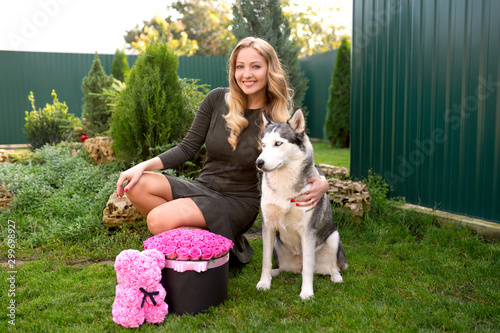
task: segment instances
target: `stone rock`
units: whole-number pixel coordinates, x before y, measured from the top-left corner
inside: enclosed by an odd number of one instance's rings
[[[349,209],[353,216],[363,216],[365,210],[369,210],[371,203],[371,197],[367,189],[366,185],[360,182],[346,181],[334,178],[328,179],[329,187],[327,193],[331,201],[339,206]]]
[[[13,199],[13,195],[3,186],[0,183],[0,208],[7,209],[11,209],[11,203]]]
[[[343,167],[338,167],[330,165],[324,164],[318,164],[318,166],[322,171],[325,175],[325,177],[333,177],[341,179],[345,179],[348,180],[350,176],[349,175],[349,171],[347,168]]]
[[[11,163],[12,161],[11,155],[14,155],[15,153],[14,151],[8,150],[0,149],[0,163]]]
[[[119,226],[125,223],[131,223],[141,221],[145,221],[146,218],[134,207],[125,194],[122,198],[117,197],[116,189],[115,191],[109,198],[106,207],[103,212],[103,222],[104,226],[109,227],[114,227]]]
[[[95,164],[103,164],[112,161],[116,160],[115,154],[111,147],[113,143],[112,139],[108,137],[101,136],[97,137],[86,139],[83,144],[84,149],[93,160]]]

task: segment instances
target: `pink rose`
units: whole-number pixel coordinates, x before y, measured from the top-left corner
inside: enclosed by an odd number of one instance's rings
[[[202,252],[200,248],[191,248],[189,253],[190,255],[190,259],[193,260],[199,260],[201,258],[202,254]]]
[[[149,308],[147,313],[145,315],[148,322],[153,323],[160,323],[164,321],[165,315],[168,311],[168,306],[166,303],[162,303],[155,306],[153,306]]]
[[[121,300],[122,299],[123,304],[127,307],[139,307],[141,303],[142,300],[140,295],[131,291],[126,291],[124,295],[123,293]]]
[[[221,247],[217,246],[213,248],[214,254],[213,258],[219,258],[221,257],[223,253]]]
[[[196,234],[198,235],[193,236],[192,241],[195,242],[203,242],[204,240],[204,236],[200,234]]]
[[[195,248],[199,248],[206,247],[206,244],[204,242],[200,241],[193,241],[191,244],[192,247]]]
[[[222,253],[222,255],[225,255],[228,251],[229,253],[230,247],[227,245],[229,244],[224,243],[219,247],[221,247]]]
[[[190,258],[189,249],[185,248],[179,248],[176,250],[177,258],[175,259],[180,260],[189,260]]]
[[[202,249],[201,247],[201,252],[202,252],[201,256],[201,260],[210,260],[214,256],[214,252],[211,248],[207,247],[203,247]]]
[[[193,247],[192,246],[192,245],[191,241],[185,240],[184,240],[180,242],[180,247],[189,248]]]
[[[165,254],[166,258],[171,259],[176,259],[177,255],[176,253],[177,247],[178,246],[167,246],[164,252],[163,253]]]
[[[156,246],[155,249],[163,253],[165,252],[166,246],[167,245],[161,244],[160,244]]]
[[[126,269],[130,265],[130,261],[128,257],[124,257],[124,258],[116,262],[115,263],[115,269],[118,264],[119,269],[120,268]]]
[[[215,241],[212,239],[208,239],[204,241],[204,245],[207,247],[213,248],[214,247],[217,245]]]
[[[176,248],[180,247],[180,242],[176,240],[173,240],[169,242],[168,245],[171,246],[175,246]]]

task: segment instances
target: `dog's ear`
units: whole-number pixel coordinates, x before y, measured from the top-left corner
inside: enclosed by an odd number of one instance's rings
[[[299,134],[304,133],[306,128],[305,119],[302,109],[302,108],[298,107],[294,112],[291,117],[288,121],[288,123],[295,132]]]
[[[264,109],[262,113],[263,128],[264,127],[265,127],[269,124],[274,123],[271,119],[267,114]]]

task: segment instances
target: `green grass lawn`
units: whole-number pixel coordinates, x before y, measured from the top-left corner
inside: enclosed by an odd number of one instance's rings
[[[345,167],[349,169],[350,165],[350,153],[349,148],[332,148],[330,142],[320,141],[312,142],[315,153],[315,160],[316,164],[326,164],[333,165],[339,167]]]
[[[259,291],[255,287],[260,277],[262,250],[259,220],[248,235],[255,252],[251,262],[240,269],[232,268],[229,274],[229,298],[225,303],[196,316],[169,314],[161,325],[144,324],[137,330],[143,332],[199,332],[317,332],[328,331],[379,332],[474,331],[497,332],[500,325],[500,243],[487,241],[465,229],[442,228],[432,217],[395,209],[397,203],[385,199],[383,189],[370,179],[369,184],[373,197],[372,209],[361,220],[338,212],[335,217],[349,264],[348,270],[343,273],[344,284],[332,284],[328,277],[316,275],[314,282],[315,298],[304,302],[299,297],[301,281],[300,275],[284,273],[273,279],[271,291]],[[13,211],[2,211],[0,217],[4,242],[1,246],[3,262],[0,278],[4,283],[0,300],[0,331],[39,332],[102,332],[129,331],[112,322],[111,310],[115,295],[116,275],[111,262],[121,250],[131,248],[141,249],[142,241],[151,235],[144,226],[125,227],[110,231],[101,226],[99,212],[91,203],[95,201],[105,202],[106,195],[95,182],[101,177],[106,184],[113,181],[118,174],[111,172],[109,180],[95,168],[49,151],[42,156],[48,161],[40,165],[31,165],[16,178],[21,187],[24,178],[34,185],[29,190],[18,188],[19,200],[25,200],[25,196],[45,196],[31,206],[27,201]],[[18,264],[14,274],[7,261],[9,220],[16,224],[15,258]],[[82,188],[62,179],[62,169],[50,166],[55,161],[78,174],[78,183],[95,190],[86,194]],[[15,326],[9,325],[7,307],[13,299],[16,306]],[[7,290],[12,287],[6,279],[15,275],[14,296],[9,296]],[[42,182],[55,183],[68,199],[57,193],[54,186],[42,188]],[[338,156],[337,150],[316,148],[327,156]],[[9,173],[0,168],[0,177],[8,178]],[[329,159],[323,163],[338,165],[338,160]],[[75,210],[75,196],[82,206]],[[29,178],[30,171],[36,178]]]

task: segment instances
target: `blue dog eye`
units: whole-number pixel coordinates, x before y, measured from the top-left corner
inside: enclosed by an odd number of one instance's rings
[[[275,146],[279,146],[282,145],[282,142],[279,142],[279,141],[275,143]]]

